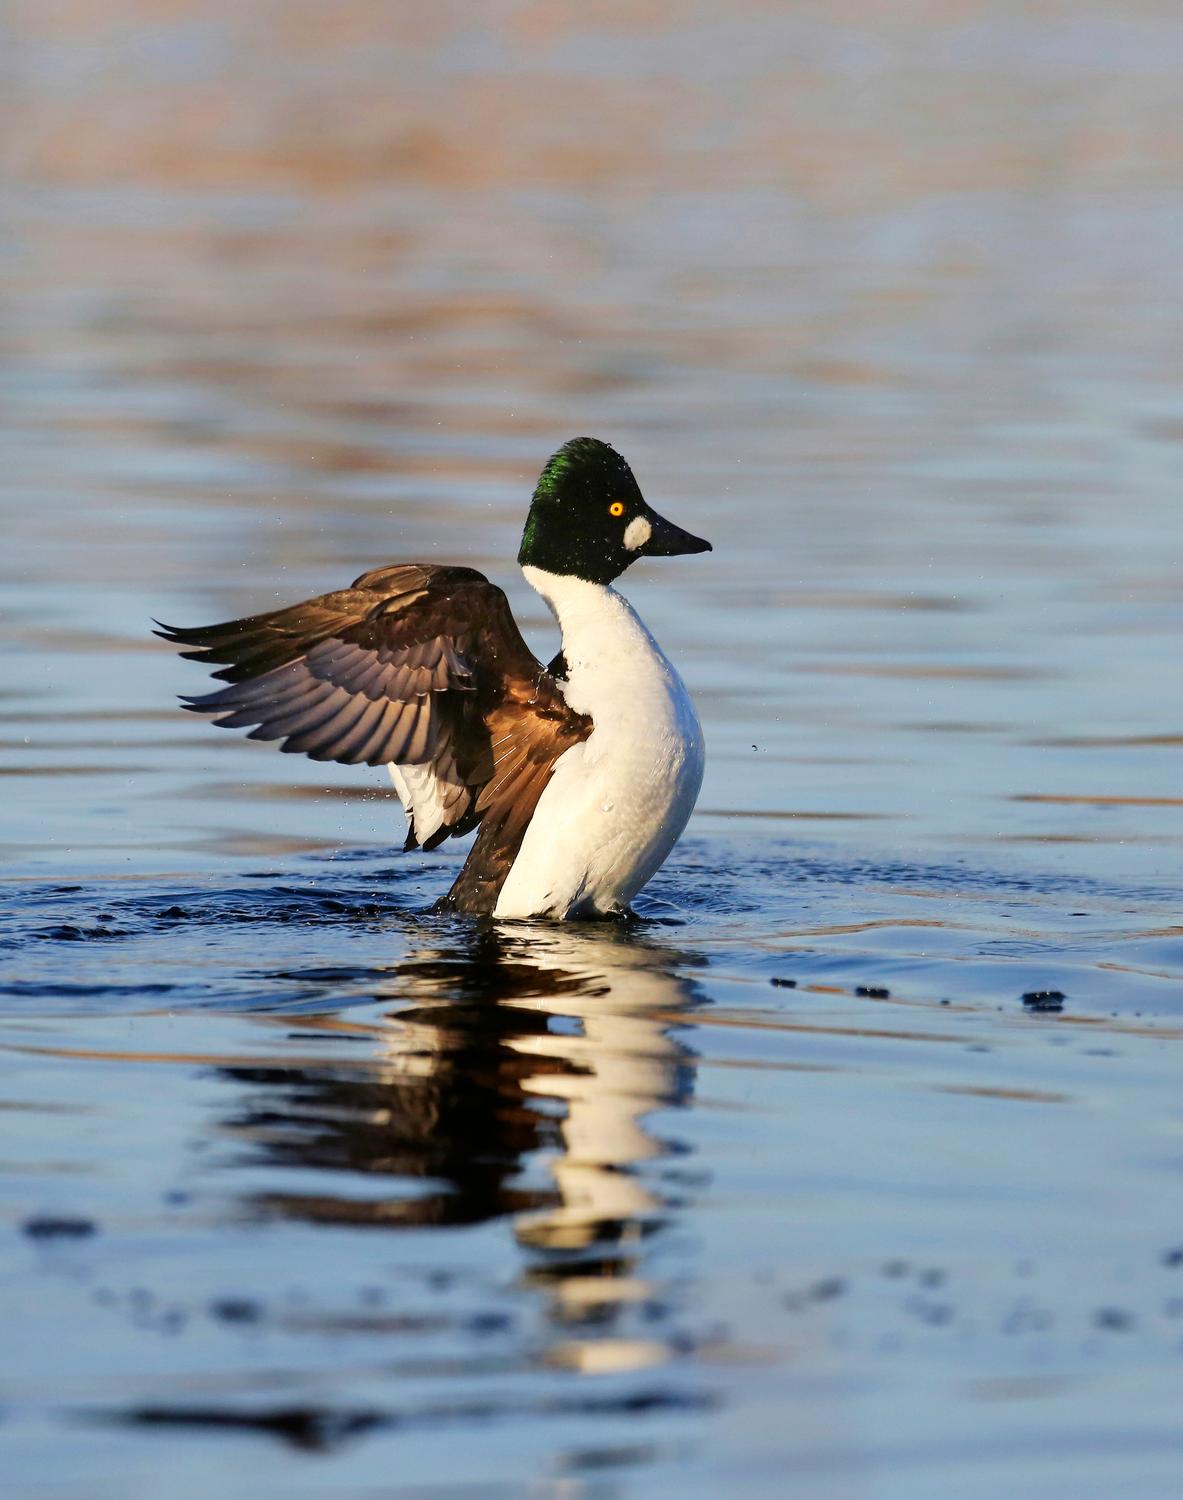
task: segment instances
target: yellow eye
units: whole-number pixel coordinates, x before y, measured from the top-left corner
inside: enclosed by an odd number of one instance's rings
[[[610,503],[609,510],[609,514],[613,517],[618,518],[624,514],[625,507],[622,502],[617,501]]]

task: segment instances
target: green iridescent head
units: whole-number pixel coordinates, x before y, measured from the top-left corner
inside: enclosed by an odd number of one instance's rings
[[[519,564],[600,584],[609,584],[640,556],[669,556],[710,551],[711,545],[661,517],[647,504],[627,462],[604,441],[581,436],[567,442],[549,459],[536,485],[518,556]]]

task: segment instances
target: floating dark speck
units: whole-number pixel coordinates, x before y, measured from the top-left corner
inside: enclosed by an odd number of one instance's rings
[[[46,1215],[33,1217],[25,1221],[22,1227],[24,1233],[31,1238],[41,1240],[58,1238],[79,1239],[91,1236],[98,1231],[94,1221],[80,1217]]]
[[[496,1312],[480,1312],[467,1319],[465,1325],[468,1331],[479,1336],[483,1336],[510,1331],[513,1325],[513,1320],[508,1314]]]
[[[210,1304],[210,1314],[220,1321],[233,1324],[251,1324],[259,1321],[263,1315],[263,1310],[260,1304],[252,1299],[232,1297],[217,1300]]]
[[[140,1426],[239,1429],[271,1433],[302,1449],[323,1451],[374,1427],[395,1425],[393,1415],[367,1411],[336,1411],[325,1408],[282,1408],[260,1412],[247,1412],[218,1407],[142,1407],[131,1410],[119,1419],[130,1425]]]
[[[1062,1010],[1066,997],[1064,993],[1058,990],[1040,990],[1027,992],[1022,995],[1022,1004],[1031,1011],[1050,1012],[1057,1012]]]
[[[929,1327],[944,1327],[951,1323],[954,1317],[954,1308],[949,1304],[918,1297],[910,1300],[907,1306],[907,1312]]]
[[[1113,1307],[1097,1309],[1093,1320],[1096,1327],[1111,1331],[1127,1331],[1133,1327],[1135,1321],[1133,1315],[1124,1309]]]

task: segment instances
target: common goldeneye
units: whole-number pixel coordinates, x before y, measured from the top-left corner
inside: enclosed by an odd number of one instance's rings
[[[185,707],[215,716],[219,728],[250,728],[249,738],[281,741],[281,750],[345,764],[386,765],[408,818],[407,848],[433,849],[446,838],[480,830],[441,908],[501,918],[569,918],[619,914],[665,860],[689,818],[700,788],[704,763],[703,735],[690,695],[635,610],[610,584],[637,558],[707,552],[711,545],[663,518],[645,502],[628,463],[603,441],[582,437],[567,442],[547,462],[535,489],[518,556],[525,578],[547,603],[561,630],[561,652],[544,668],[525,644],[502,590],[473,568],[401,563],[364,572],[349,588],[259,615],[201,628],[160,627],[164,639],[192,648],[182,656],[223,666],[212,674],[230,685],[209,694],[186,696]]]

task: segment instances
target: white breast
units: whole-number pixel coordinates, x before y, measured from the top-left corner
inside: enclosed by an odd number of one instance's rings
[[[612,588],[525,567],[526,580],[547,600],[560,625],[568,670],[567,699],[573,708],[592,717],[591,737],[563,754],[541,799],[495,907],[496,917],[575,916],[621,910],[664,862],[690,816],[701,785],[705,757],[701,727],[685,685],[627,601]]]

